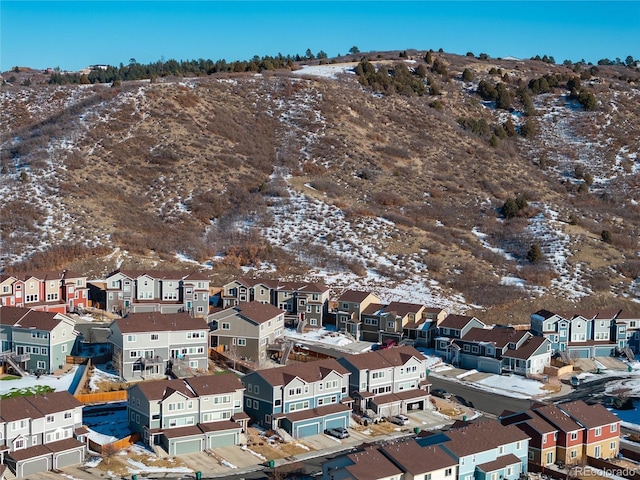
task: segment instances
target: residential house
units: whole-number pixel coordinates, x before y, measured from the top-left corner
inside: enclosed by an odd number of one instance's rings
[[[613,355],[627,347],[627,321],[617,321],[617,316],[622,312],[618,310],[583,311],[567,313],[555,313],[544,310],[540,310],[531,315],[531,330],[535,335],[547,337],[551,342],[552,351],[559,354],[567,361],[572,358],[588,358]]]
[[[88,289],[86,281],[86,276],[66,270],[47,272],[32,272],[20,274],[0,276],[0,305],[30,308],[36,310],[56,312],[64,314],[68,311],[76,311],[87,306],[88,296]]]
[[[254,301],[275,306],[285,311],[285,320],[293,324],[302,321],[304,325],[313,328],[319,328],[323,326],[328,310],[330,291],[326,286],[318,283],[296,282],[286,282],[275,280],[239,278],[223,286],[222,293],[222,307],[230,307],[241,303]]]
[[[438,325],[448,316],[448,312],[443,309],[435,307],[427,307],[423,312],[422,319],[408,322],[404,328],[404,333],[405,337],[416,341],[415,346],[419,346],[431,348],[434,346],[434,339],[436,335]]]
[[[164,377],[170,368],[177,376],[188,376],[208,370],[208,345],[209,328],[204,319],[191,317],[187,312],[170,314],[150,313],[129,313],[127,317],[114,320],[110,325],[109,341],[112,345],[113,364],[122,379],[128,381]]]
[[[82,404],[68,392],[62,391],[23,397],[3,398],[0,413],[0,442],[6,446],[0,451],[0,457],[17,478],[22,478],[43,472],[81,463],[84,459],[85,451],[84,439],[82,435]]]
[[[184,379],[160,380],[138,383],[128,389],[128,411],[129,425],[131,430],[142,434],[144,442],[149,445],[159,445],[170,455],[177,455],[198,452],[213,448],[240,444],[241,432],[246,430],[248,417],[243,411],[243,395],[244,387],[234,374],[227,373],[220,375],[206,375]]]
[[[406,346],[375,351],[354,355],[347,355],[337,360],[350,372],[349,387],[349,394],[353,398],[356,409],[361,412],[373,411],[376,416],[384,416],[400,414],[415,409],[423,410],[428,408],[429,389],[430,385],[426,378],[427,363],[425,357],[413,347]]]
[[[545,466],[560,462],[570,465],[578,464],[588,457],[602,458],[606,459],[615,457],[619,454],[620,419],[600,404],[588,405],[582,400],[554,405],[538,405],[527,411],[518,413],[506,412],[500,417],[502,423],[516,426],[531,437],[529,459],[534,463]]]
[[[381,452],[404,472],[402,480],[421,480],[425,479],[436,480],[444,480],[456,478],[458,463],[453,457],[448,454],[439,446],[420,446],[414,439],[391,442],[380,448]]]
[[[452,339],[452,345],[457,348],[451,350],[456,354],[452,361],[464,368],[499,374],[505,371],[524,375],[533,374],[540,374],[544,371],[544,367],[550,365],[551,353],[548,340],[541,337],[535,337],[526,330],[518,330],[512,327],[496,326],[490,329],[486,328],[471,328],[463,334],[462,338]]]
[[[369,292],[351,290],[347,290],[337,299],[338,307],[336,318],[336,326],[339,331],[344,331],[356,339],[361,339],[362,323],[362,313],[372,304],[381,304],[380,299],[376,296]]]
[[[585,459],[583,446],[585,442],[585,430],[577,421],[556,405],[548,405],[533,409],[533,412],[558,430],[556,445],[556,462],[562,462],[566,464],[576,464]]]
[[[448,454],[457,461],[457,480],[515,480],[528,471],[528,450],[529,436],[515,426],[505,426],[496,420],[473,424],[469,424],[460,428],[448,430],[441,435],[416,439],[420,445],[427,446],[433,445],[434,441]]]
[[[626,332],[626,347],[629,348],[634,355],[640,353],[640,315],[631,313],[622,309],[615,318],[615,323],[618,329],[623,328]],[[623,333],[621,331],[618,336],[620,339]]]
[[[361,340],[382,343],[388,340],[393,340],[398,343],[405,338],[405,334],[408,333],[407,325],[411,324],[415,332],[418,325],[424,323],[426,315],[425,311],[427,307],[423,305],[401,302],[392,302],[388,304],[371,303],[361,313],[362,322],[361,331]]]
[[[538,465],[545,467],[553,465],[557,462],[557,443],[559,430],[554,426],[535,413],[531,410],[524,412],[505,412],[498,418],[503,425],[515,425],[530,437],[528,457],[529,461]]]
[[[281,429],[290,435],[297,438],[322,433],[326,428],[349,427],[352,401],[348,396],[349,380],[350,372],[333,358],[318,361],[255,371],[243,377],[242,382],[245,387],[245,411],[253,421],[266,428],[277,430]]]
[[[234,357],[248,359],[255,362],[259,362],[266,359],[268,345],[274,343],[275,339],[283,335],[285,311],[270,304],[264,304],[256,301],[242,302],[218,312],[213,313],[208,316],[207,321],[211,330],[211,347],[221,346]]]
[[[146,270],[117,270],[107,276],[106,310],[122,314],[133,313],[145,313],[155,312],[166,314],[186,312],[195,317],[205,317],[209,312],[209,286],[210,282],[207,276],[196,272],[185,272]]]
[[[437,325],[434,340],[435,354],[442,357],[444,361],[449,363],[458,364],[460,360],[460,348],[454,341],[463,337],[467,332],[473,328],[486,328],[485,324],[475,317],[454,314],[450,314]]]
[[[11,307],[0,307],[0,314],[2,321],[0,328],[0,338],[2,345],[1,361],[10,364],[19,375],[28,372],[52,373],[63,368],[66,362],[66,356],[71,354],[78,333],[75,329],[75,320],[63,314],[52,312],[38,311],[27,308]]]
[[[385,455],[380,448],[374,445],[366,445],[360,447],[354,452],[339,456],[326,461],[322,463],[323,475],[323,480],[403,480],[403,470]]]

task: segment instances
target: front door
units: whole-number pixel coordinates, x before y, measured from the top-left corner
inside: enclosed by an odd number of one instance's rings
[[[22,346],[17,346],[17,351],[16,351],[18,355],[23,355],[24,353],[24,347]]]
[[[594,457],[596,458],[600,458],[601,456],[601,446],[597,445],[594,449]]]

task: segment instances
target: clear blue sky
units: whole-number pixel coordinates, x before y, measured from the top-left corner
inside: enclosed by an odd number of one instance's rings
[[[0,0],[0,70],[5,71],[17,65],[36,68],[59,67],[65,70],[77,70],[91,64],[127,64],[132,57],[142,64],[159,60],[224,59],[229,61],[250,58],[255,55],[304,54],[309,47],[315,55],[321,49],[331,56],[346,53],[355,44],[361,51],[440,48],[449,53],[486,53],[493,57],[515,56],[523,59],[546,54],[561,62],[566,59],[596,63],[599,59],[631,56],[640,58],[640,1],[570,1],[566,2],[464,1],[431,2],[427,1],[233,1],[224,2],[206,1],[22,1]]]

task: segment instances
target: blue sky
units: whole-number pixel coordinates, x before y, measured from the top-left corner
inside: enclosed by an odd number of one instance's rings
[[[159,60],[224,59],[229,61],[250,58],[255,55],[302,54],[309,48],[315,53],[322,49],[330,56],[346,53],[355,44],[361,51],[440,48],[449,53],[486,53],[493,57],[514,56],[527,59],[537,54],[553,56],[558,63],[564,60],[595,62],[603,58],[640,58],[640,1],[570,1],[566,2],[466,1],[282,1],[146,1],[134,2],[118,0],[90,1],[22,1],[0,0],[0,70],[5,71],[17,65],[36,68],[59,67],[65,70],[77,70],[91,64],[127,64],[132,57],[142,64]]]

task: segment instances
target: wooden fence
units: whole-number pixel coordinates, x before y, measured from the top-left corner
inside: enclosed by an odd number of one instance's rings
[[[76,394],[75,397],[77,400],[84,404],[105,403],[119,401],[127,401],[127,390],[121,390],[119,391],[105,392],[101,392],[85,394]]]
[[[634,468],[622,466],[611,462],[607,460],[591,457],[587,457],[587,461],[588,465],[595,469],[604,471],[607,477],[610,476],[621,477],[630,480],[640,480],[640,468]]]
[[[88,446],[90,450],[101,454],[108,452],[112,454],[118,451],[129,447],[137,442],[142,438],[140,433],[135,433],[111,443],[103,445],[97,443],[90,439],[89,440],[89,444]]]

